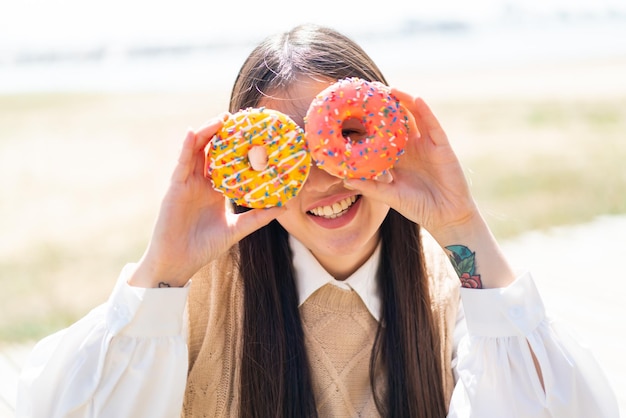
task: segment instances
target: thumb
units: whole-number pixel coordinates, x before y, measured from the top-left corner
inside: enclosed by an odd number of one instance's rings
[[[393,201],[393,197],[395,193],[395,189],[393,186],[393,178],[390,174],[386,174],[375,180],[351,179],[344,179],[343,183],[345,188],[359,192],[365,196],[389,204]]]
[[[270,207],[272,208],[258,209],[254,209],[238,214],[231,214],[231,221],[235,228],[238,241],[262,227],[268,224],[279,216],[286,210],[285,207]]]

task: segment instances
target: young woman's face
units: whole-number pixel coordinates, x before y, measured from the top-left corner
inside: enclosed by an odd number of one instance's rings
[[[343,280],[355,271],[370,257],[378,242],[378,230],[389,210],[389,206],[366,198],[344,187],[342,179],[333,176],[313,165],[308,178],[299,194],[285,205],[286,210],[277,220],[287,231],[306,246],[329,273],[339,280]],[[288,91],[285,96],[265,97],[258,105],[280,111],[288,115],[300,126],[304,126],[303,118],[314,97],[325,88],[329,86],[329,82],[307,79],[303,79]]]

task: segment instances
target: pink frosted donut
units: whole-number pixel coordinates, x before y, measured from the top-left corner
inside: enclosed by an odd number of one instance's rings
[[[340,80],[317,95],[312,102],[304,119],[307,144],[312,157],[318,167],[337,177],[371,179],[392,168],[404,151],[408,135],[408,117],[397,99],[391,95],[388,87],[378,82],[370,82],[357,78],[348,78]],[[358,139],[351,139],[348,133],[344,138],[344,133],[349,131],[355,133]]]

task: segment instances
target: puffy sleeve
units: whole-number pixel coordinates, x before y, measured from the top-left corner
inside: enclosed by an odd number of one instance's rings
[[[535,418],[562,417],[599,417],[608,418],[619,417],[617,400],[603,372],[589,351],[572,338],[568,332],[546,317],[544,306],[531,276],[527,272],[506,288],[498,289],[461,289],[462,308],[455,336],[457,340],[456,356],[453,360],[453,369],[456,381],[448,416],[457,418],[476,417],[484,418],[507,417],[531,417]],[[537,361],[543,381],[543,386],[534,364],[533,353]]]
[[[108,301],[68,328],[41,340],[34,348],[22,370],[18,389],[17,417],[172,417],[180,415],[186,382],[188,353],[187,349],[185,311],[188,288],[142,289],[129,286],[126,281],[135,266],[129,264],[123,270],[113,292]]]

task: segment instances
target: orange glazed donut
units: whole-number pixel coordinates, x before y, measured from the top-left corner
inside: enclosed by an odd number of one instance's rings
[[[311,155],[317,166],[337,177],[370,179],[378,176],[393,166],[404,151],[408,135],[408,117],[397,99],[391,95],[388,87],[378,82],[370,82],[357,78],[349,78],[340,80],[317,95],[310,106],[305,118],[306,139]],[[347,131],[356,131],[359,137],[356,141],[342,134]]]
[[[303,130],[287,116],[277,111],[263,108],[249,108],[230,115],[221,128],[212,139],[207,149],[205,164],[205,176],[211,179],[214,188],[219,191],[239,205],[254,208],[261,208],[282,205],[288,200],[296,196],[300,190],[309,173],[311,160],[307,149]]]

